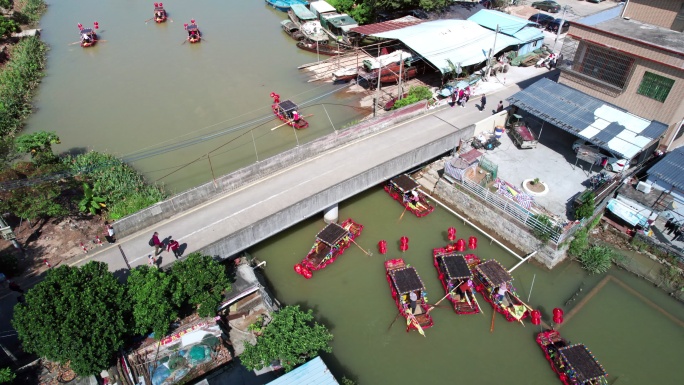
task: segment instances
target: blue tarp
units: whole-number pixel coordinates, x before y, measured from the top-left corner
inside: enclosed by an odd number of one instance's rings
[[[632,208],[615,199],[611,199],[607,204],[607,208],[614,214],[624,220],[631,225],[635,227],[638,223],[643,228],[648,228],[648,222],[647,217],[637,212]]]

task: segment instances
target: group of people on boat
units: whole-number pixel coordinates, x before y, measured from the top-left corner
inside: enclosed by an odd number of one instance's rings
[[[508,310],[509,313],[516,319],[521,319],[524,315],[526,310],[525,306],[521,303],[516,303],[508,293],[508,288],[505,282],[497,288],[495,288],[496,292],[492,297],[493,302],[497,305]]]
[[[471,279],[466,279],[468,280],[463,280],[459,282],[454,283],[453,281],[449,281],[448,288],[449,292],[454,292],[454,299],[461,302],[467,302],[469,298],[467,297],[469,292],[472,297],[472,289],[475,287]],[[453,290],[455,286],[455,291]]]

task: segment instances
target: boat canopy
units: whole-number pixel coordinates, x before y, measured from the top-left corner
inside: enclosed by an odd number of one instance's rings
[[[93,32],[92,28],[83,28],[80,30],[81,34],[89,34],[93,33]]]
[[[599,379],[608,375],[602,365],[598,362],[591,352],[582,344],[576,344],[559,349],[559,353],[567,365],[570,370],[574,371],[576,380],[578,380],[577,384],[585,384],[590,381]]]
[[[487,283],[493,287],[496,287],[508,282],[512,281],[512,277],[508,271],[496,260],[489,260],[479,264],[476,268],[481,275],[487,282]]]
[[[289,20],[282,20],[280,23],[283,28],[288,30],[289,31],[294,31],[299,30],[299,28],[295,23],[288,19]]]
[[[472,273],[469,268],[464,256],[459,254],[455,255],[446,255],[441,257],[448,277],[450,280],[457,279],[466,279],[472,277]]]
[[[190,24],[189,26],[188,24],[187,31],[197,31],[198,29],[197,25],[195,24]]]
[[[392,271],[390,273],[392,277],[398,293],[402,295],[410,292],[424,289],[424,285],[422,281],[418,275],[416,270],[412,267],[407,267]]]
[[[155,6],[154,11],[156,12],[160,11],[164,11],[164,8],[161,6]]]
[[[322,242],[332,247],[337,244],[345,237],[349,235],[349,231],[346,230],[338,224],[334,223],[330,223],[322,230],[318,233],[316,237]],[[296,109],[296,106],[293,108]],[[281,105],[282,108],[282,102]]]
[[[307,9],[305,5],[298,3],[291,4],[291,9],[297,17],[301,22],[309,21],[317,19],[316,15],[308,9]]]
[[[405,193],[416,189],[419,185],[414,179],[407,175],[403,174],[394,178],[390,182],[394,185],[401,191]]]

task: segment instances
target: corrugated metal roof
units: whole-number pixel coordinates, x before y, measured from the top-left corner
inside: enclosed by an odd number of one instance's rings
[[[624,8],[624,3],[619,4],[610,8],[593,14],[580,19],[575,21],[578,23],[590,26],[593,26],[600,23],[620,16]]]
[[[641,118],[615,106],[559,83],[543,78],[521,91],[507,98],[510,103],[560,128],[601,147],[616,155],[631,159],[666,131],[667,126],[662,123]]]
[[[661,181],[671,184],[674,187],[680,189],[684,189],[684,147],[679,147],[666,155],[648,171],[649,177],[654,177]]]
[[[412,16],[406,16],[401,18],[393,20],[377,23],[359,26],[351,29],[350,32],[358,33],[364,35],[371,35],[403,28],[423,23],[423,20],[417,18]]]
[[[396,30],[373,34],[376,37],[401,40],[403,43],[439,69],[443,74],[451,71],[448,61],[456,65],[466,66],[480,63],[486,60],[488,52],[493,46],[495,54],[512,45],[517,45],[521,42],[513,37],[501,34],[497,34],[493,31],[483,27],[472,21],[466,20],[435,20]]]
[[[312,12],[304,5],[299,3],[296,3],[291,5],[291,9],[300,20],[305,21],[312,20],[316,20],[317,16]]]
[[[309,7],[319,13],[331,12],[335,12],[336,10],[333,6],[323,0],[318,0],[320,1],[314,1],[310,3]]]
[[[536,28],[534,23],[522,18],[504,13],[499,11],[483,9],[467,19],[474,22],[484,27],[492,30],[496,30],[498,25],[500,33],[515,37],[525,43],[529,41],[537,40],[543,37],[543,33],[540,29]],[[533,28],[527,30],[528,26]]]
[[[336,385],[340,384],[336,380],[320,357],[318,356],[308,362],[297,368],[287,373],[275,380],[268,383],[267,385]]]

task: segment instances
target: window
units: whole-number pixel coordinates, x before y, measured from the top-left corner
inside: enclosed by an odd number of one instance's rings
[[[603,48],[587,44],[584,54],[578,69],[579,72],[590,77],[607,83],[620,88],[624,88],[633,63],[633,59],[625,55]]]
[[[674,80],[649,72],[645,72],[643,79],[637,91],[637,94],[643,95],[661,102],[665,101],[674,83]]]

